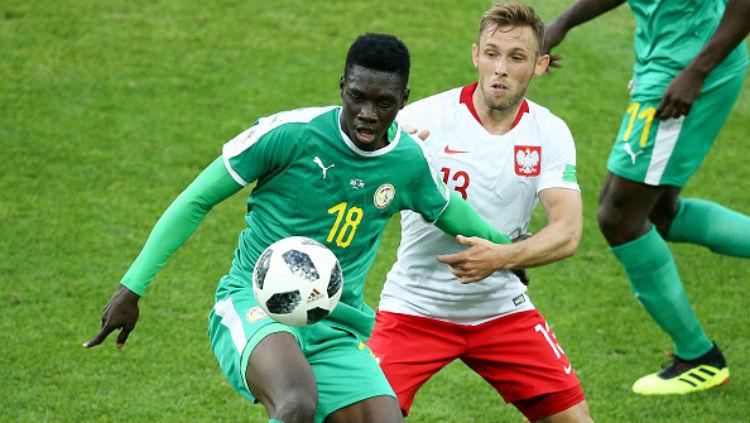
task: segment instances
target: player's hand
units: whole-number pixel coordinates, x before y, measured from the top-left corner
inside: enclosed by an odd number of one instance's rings
[[[496,244],[490,241],[477,237],[465,237],[461,235],[456,235],[456,241],[469,248],[459,253],[447,255],[439,255],[437,258],[438,261],[449,265],[454,276],[458,278],[461,283],[465,284],[480,281],[491,275],[493,272],[502,268],[502,264],[506,262],[509,256],[509,252],[506,245]]]
[[[429,137],[430,131],[427,129],[420,131],[415,127],[408,124],[401,124],[401,128],[406,132],[411,135],[415,135],[415,134],[423,141],[427,139]]]
[[[694,102],[700,93],[704,80],[704,76],[689,66],[684,69],[674,78],[665,91],[664,95],[655,113],[655,117],[662,120],[671,118],[675,118],[688,115]]]
[[[550,55],[550,60],[546,72],[551,74],[551,68],[561,68],[562,66],[561,62],[562,56],[550,54],[551,50],[561,43],[565,37],[567,30],[563,24],[558,20],[554,20],[550,25],[545,28],[542,53]]]
[[[130,333],[134,328],[139,316],[139,311],[138,302],[141,297],[121,284],[114,293],[105,307],[101,319],[101,330],[90,340],[82,344],[84,348],[90,348],[100,344],[106,339],[108,335],[116,329],[121,329],[116,342],[116,347],[122,349]]]

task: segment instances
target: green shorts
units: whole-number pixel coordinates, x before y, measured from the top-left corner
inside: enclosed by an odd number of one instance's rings
[[[632,98],[624,117],[616,140],[609,157],[608,170],[617,175],[630,180],[654,186],[670,185],[682,187],[697,170],[712,146],[719,132],[742,88],[744,76],[744,71],[728,77],[726,81],[700,94],[687,116],[661,121],[653,117],[661,98]]]
[[[315,422],[321,422],[332,412],[368,398],[384,395],[395,397],[394,393],[373,355],[362,339],[349,330],[337,326],[326,319],[314,325],[303,327],[291,327],[276,322],[266,315],[258,306],[250,286],[229,275],[222,278],[214,307],[209,316],[209,333],[212,349],[218,360],[222,371],[232,387],[244,397],[256,403],[255,398],[248,388],[244,377],[248,359],[252,351],[264,337],[277,332],[289,332],[295,337],[312,368],[318,387],[319,401]]]

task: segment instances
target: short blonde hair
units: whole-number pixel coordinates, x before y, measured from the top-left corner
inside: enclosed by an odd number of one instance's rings
[[[489,29],[494,27],[495,29],[508,26],[529,26],[534,32],[537,39],[537,54],[541,54],[544,34],[544,24],[533,8],[524,4],[514,1],[509,2],[495,3],[483,16],[479,24],[478,37],[481,38],[482,34]]]

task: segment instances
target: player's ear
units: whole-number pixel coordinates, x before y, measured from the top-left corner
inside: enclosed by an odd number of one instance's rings
[[[475,67],[477,67],[478,61],[478,59],[479,47],[477,43],[473,43],[472,46],[472,61]]]
[[[550,56],[547,54],[542,54],[537,58],[534,72],[534,76],[537,77],[543,75],[546,71],[549,65],[550,60]]]
[[[407,104],[410,92],[410,88],[407,86],[403,89],[402,94],[402,100],[399,109],[403,109],[403,107]]]
[[[343,99],[343,94],[345,78],[345,73],[342,73],[340,77],[339,83],[339,87],[340,95]]]

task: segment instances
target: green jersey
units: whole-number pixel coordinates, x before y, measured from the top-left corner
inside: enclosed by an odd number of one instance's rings
[[[430,168],[422,145],[393,125],[389,131],[389,145],[374,152],[360,150],[342,131],[339,122],[341,107],[322,107],[284,112],[260,119],[255,125],[225,144],[223,151],[225,166],[235,180],[242,185],[258,180],[248,199],[247,228],[242,232],[230,274],[250,284],[254,264],[264,249],[276,240],[295,235],[310,237],[328,246],[339,259],[344,275],[344,286],[340,302],[330,319],[343,321],[350,325],[357,316],[365,317],[361,331],[369,332],[373,312],[363,301],[364,282],[367,272],[374,261],[385,225],[393,214],[408,209],[419,213],[429,222],[436,221],[449,202],[447,189]]]
[[[681,70],[685,68],[702,49],[717,29],[725,9],[725,0],[628,0],[631,9],[636,21],[634,45],[636,59],[633,78],[635,85],[632,97],[651,98],[660,98],[668,85]],[[707,90],[723,82],[738,72],[743,71],[748,62],[748,55],[744,41],[728,55],[726,59],[713,70],[703,85],[703,91]]]

